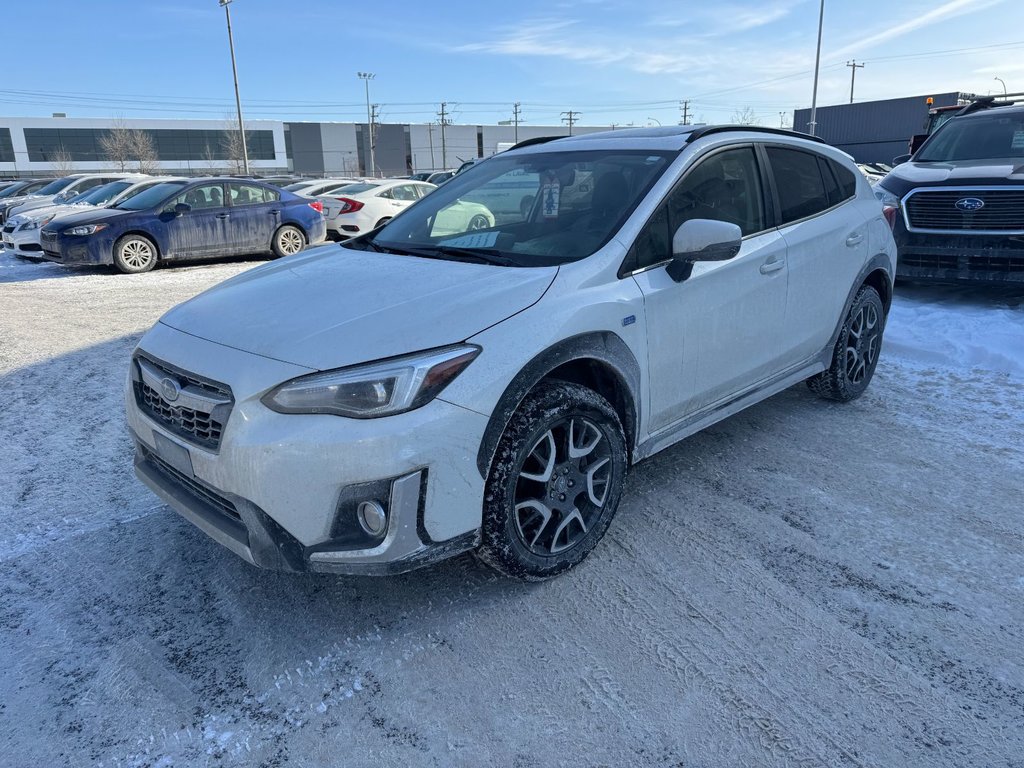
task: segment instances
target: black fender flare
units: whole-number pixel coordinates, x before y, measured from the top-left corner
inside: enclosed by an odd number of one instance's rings
[[[640,366],[626,343],[617,335],[607,330],[582,334],[564,339],[549,347],[530,360],[511,381],[499,399],[489,418],[477,456],[477,467],[482,477],[486,479],[501,436],[513,414],[530,391],[553,371],[565,364],[578,360],[593,360],[605,366],[617,379],[625,394],[624,400],[625,420],[624,427],[631,455],[638,439],[640,408]]]
[[[881,295],[886,312],[886,319],[891,305],[894,281],[892,271],[892,266],[888,255],[884,253],[878,253],[865,264],[852,284],[849,293],[830,340],[822,352],[821,359],[826,368],[830,365],[834,349],[849,311],[858,292],[866,283],[870,275],[876,271],[882,271],[886,276],[888,296]]]

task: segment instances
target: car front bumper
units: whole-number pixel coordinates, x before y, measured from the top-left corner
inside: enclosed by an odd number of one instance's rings
[[[893,234],[898,248],[897,277],[906,279],[947,282],[1024,283],[1024,236],[1004,235],[943,234],[909,232],[899,218]]]
[[[290,415],[277,413],[264,406],[259,398],[272,387],[309,370],[224,347],[157,324],[139,345],[151,358],[172,361],[191,372],[230,385],[235,401],[216,450],[201,447],[178,435],[138,404],[131,380],[126,393],[127,422],[136,446],[135,469],[140,479],[186,519],[250,563],[270,569],[363,574],[400,573],[474,547],[478,543],[484,482],[474,462],[487,422],[486,417],[438,399],[414,411],[380,419],[356,420],[327,415]],[[360,500],[378,500],[388,512],[385,534],[373,538],[359,528],[355,511]]]
[[[17,230],[11,233],[3,233],[3,241],[5,250],[14,255],[25,258],[43,259],[43,254],[39,239],[40,229],[33,230]]]

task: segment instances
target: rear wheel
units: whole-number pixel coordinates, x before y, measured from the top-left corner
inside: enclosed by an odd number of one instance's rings
[[[510,421],[498,445],[486,485],[481,545],[477,554],[487,564],[506,575],[527,580],[542,580],[556,575],[578,564],[593,550],[606,531],[616,511],[622,491],[627,465],[625,436],[618,416],[607,400],[586,387],[559,381],[544,382],[528,395]]]
[[[150,271],[157,264],[157,250],[155,244],[149,239],[143,236],[134,234],[122,237],[115,243],[113,251],[113,259],[115,267],[124,274],[136,274]]]
[[[881,347],[885,321],[884,305],[877,291],[872,286],[863,286],[857,294],[841,329],[829,368],[807,380],[808,387],[817,394],[828,399],[845,402],[855,399],[865,391],[873,376]]]
[[[297,227],[290,225],[286,225],[279,228],[274,235],[271,248],[275,256],[279,258],[296,254],[305,247],[306,241],[304,235]]]

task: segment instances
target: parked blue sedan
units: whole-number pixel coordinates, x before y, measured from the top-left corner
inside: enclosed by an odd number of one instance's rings
[[[324,241],[326,230],[321,204],[268,185],[249,180],[205,178],[192,181],[170,181],[152,186],[110,208],[79,213],[57,218],[40,231],[44,258],[64,264],[112,264],[125,274],[150,271],[158,262],[212,258],[268,252],[280,257],[295,254],[307,246]]]

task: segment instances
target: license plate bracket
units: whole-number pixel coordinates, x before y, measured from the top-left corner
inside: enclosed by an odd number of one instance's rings
[[[154,431],[153,436],[157,456],[175,469],[188,477],[194,479],[194,473],[189,450],[159,433]]]

